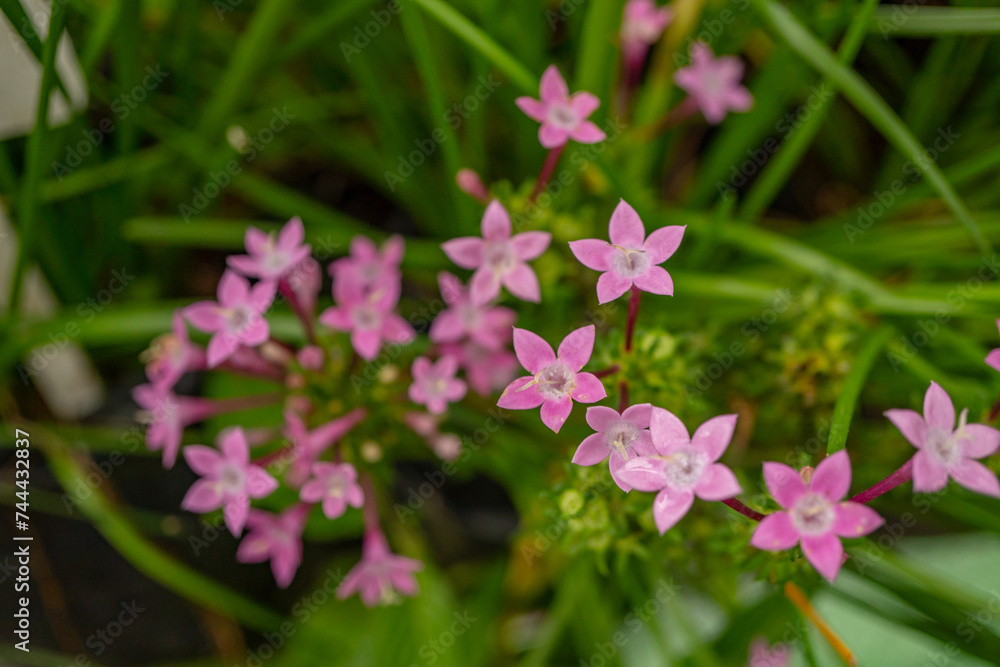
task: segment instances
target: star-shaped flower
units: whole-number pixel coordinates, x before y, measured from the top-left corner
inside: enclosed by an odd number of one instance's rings
[[[589,268],[603,272],[597,281],[597,293],[601,304],[614,300],[629,290],[633,285],[640,289],[654,294],[673,295],[673,282],[668,272],[659,265],[672,256],[681,243],[686,226],[668,226],[655,230],[647,238],[642,220],[632,206],[622,199],[613,211],[609,225],[610,243],[599,239],[587,239],[570,242],[570,248],[579,261]]]
[[[731,56],[714,57],[711,49],[705,42],[695,42],[690,46],[691,64],[687,67],[679,69],[674,76],[675,82],[691,96],[709,123],[718,124],[723,120],[729,111],[743,112],[749,109],[753,104],[753,99],[749,91],[739,83],[743,73],[743,64],[738,58]]]
[[[362,235],[357,235],[351,240],[349,256],[336,260],[330,264],[328,271],[335,281],[350,274],[349,279],[360,285],[363,291],[371,290],[389,280],[400,280],[400,267],[405,251],[405,242],[401,236],[393,235],[383,243],[381,249],[370,239]]]
[[[514,348],[521,365],[533,375],[516,379],[505,389],[498,402],[499,407],[507,409],[531,409],[541,406],[541,420],[557,434],[571,412],[574,400],[583,403],[594,403],[606,397],[606,391],[600,380],[593,374],[581,371],[592,355],[595,338],[595,325],[588,325],[572,332],[563,339],[556,354],[545,340],[530,331],[514,328],[513,339]]]
[[[497,349],[505,345],[510,339],[512,326],[517,316],[513,310],[498,306],[490,307],[474,305],[469,293],[458,278],[448,272],[441,272],[438,277],[442,297],[448,307],[435,318],[431,325],[429,336],[432,341],[438,343],[456,342],[467,338],[489,349]]]
[[[1000,481],[986,466],[976,460],[996,453],[1000,447],[1000,431],[987,425],[967,423],[968,409],[963,409],[956,424],[955,408],[947,392],[936,383],[932,381],[924,397],[923,416],[909,409],[893,409],[886,411],[885,415],[918,451],[913,458],[913,487],[915,491],[926,493],[939,491],[947,485],[949,477],[964,487],[985,495],[1000,497]]]
[[[538,135],[541,145],[549,150],[565,144],[571,139],[579,143],[588,144],[602,142],[607,135],[592,122],[586,120],[600,105],[600,100],[594,95],[583,90],[570,96],[568,86],[556,66],[551,64],[543,73],[540,86],[540,100],[528,97],[518,97],[515,104],[529,117],[541,123]]]
[[[660,7],[652,0],[629,0],[625,6],[620,34],[620,43],[626,67],[634,69],[641,68],[649,47],[656,42],[672,19],[673,15],[671,8],[666,6]]]
[[[363,543],[362,560],[348,573],[337,590],[337,598],[344,599],[355,593],[359,593],[363,603],[369,607],[398,602],[400,594],[411,597],[418,593],[418,585],[413,573],[423,568],[421,561],[396,555],[391,552],[385,538],[378,526],[367,529]]]
[[[367,416],[364,408],[357,408],[340,417],[331,420],[322,425],[310,430],[294,410],[285,410],[283,435],[291,444],[294,455],[286,479],[287,484],[297,487],[301,485],[307,478],[313,465],[324,452],[348,433]]]
[[[205,351],[202,347],[191,343],[181,310],[176,310],[172,317],[171,333],[160,336],[154,340],[144,357],[147,361],[145,369],[147,377],[152,384],[171,389],[186,372],[204,369],[207,363]]]
[[[246,276],[265,280],[276,281],[285,276],[297,265],[310,255],[311,247],[304,243],[304,227],[300,218],[296,217],[288,221],[278,233],[267,233],[253,227],[248,228],[245,235],[245,244],[248,254],[227,257],[227,262],[230,267]]]
[[[805,557],[822,576],[831,582],[835,580],[844,559],[844,550],[840,538],[855,538],[869,534],[884,523],[878,513],[863,504],[843,500],[849,491],[851,480],[851,468],[847,452],[842,450],[824,458],[806,480],[794,469],[782,463],[765,462],[763,467],[765,482],[772,496],[784,510],[768,514],[756,528],[750,544],[758,549],[770,551],[787,550],[800,543]]]
[[[461,400],[467,392],[467,387],[465,382],[455,377],[459,366],[458,358],[451,356],[445,356],[432,363],[427,357],[420,357],[415,360],[412,366],[413,381],[409,388],[409,397],[415,403],[425,405],[431,414],[441,414],[446,411],[448,404]]]
[[[237,552],[237,560],[244,563],[255,563],[270,559],[272,572],[278,585],[284,589],[290,584],[301,562],[303,546],[301,536],[308,516],[309,506],[305,504],[296,504],[280,514],[274,514],[261,510],[251,509],[246,523],[248,532],[239,545]]]
[[[411,342],[415,337],[415,332],[408,322],[394,311],[399,299],[401,287],[399,280],[386,280],[370,291],[365,283],[361,282],[353,272],[339,272],[332,288],[336,305],[325,310],[320,316],[320,322],[333,329],[351,333],[351,342],[354,349],[361,357],[369,361],[376,358],[384,342],[401,345]]]
[[[185,317],[198,329],[212,334],[207,350],[208,367],[213,368],[232,356],[239,346],[255,347],[267,341],[270,334],[265,314],[275,298],[276,284],[272,281],[260,281],[251,288],[249,281],[228,269],[223,273],[218,286],[217,294],[218,302],[203,301],[195,303],[185,309]]]
[[[630,406],[620,414],[611,408],[603,406],[595,406],[587,408],[586,417],[587,423],[597,432],[584,439],[577,449],[572,460],[576,464],[586,466],[594,465],[608,459],[612,478],[623,491],[628,492],[633,488],[621,478],[620,472],[629,460],[637,457],[652,456],[657,453],[653,445],[649,429],[652,406],[647,403]]]
[[[312,477],[301,487],[300,496],[304,502],[313,503],[321,502],[323,512],[328,519],[336,519],[344,514],[348,506],[360,508],[365,500],[363,491],[357,480],[357,470],[350,463],[339,463],[317,462],[311,466]]]

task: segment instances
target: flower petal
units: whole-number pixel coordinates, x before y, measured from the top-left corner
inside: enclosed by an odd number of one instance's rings
[[[535,379],[531,376],[524,376],[513,381],[504,391],[499,398],[497,403],[498,407],[506,409],[532,409],[541,406],[545,400],[536,385],[525,387]]]
[[[525,329],[513,327],[513,344],[518,360],[524,368],[533,374],[540,372],[544,367],[556,361],[556,356],[551,347],[546,341],[536,334]]]
[[[183,449],[184,458],[190,468],[197,474],[201,476],[214,476],[218,470],[222,463],[222,458],[217,450],[213,448],[201,445],[189,445]]]
[[[990,366],[997,370],[1000,370],[1000,348],[996,348],[989,352],[985,359],[985,363]]]
[[[653,442],[659,452],[665,454],[675,447],[688,444],[690,439],[687,429],[679,418],[668,410],[654,406],[651,411],[650,430]]]
[[[960,441],[962,454],[966,458],[978,459],[995,454],[1000,446],[1000,431],[992,427],[982,424],[968,424],[965,428],[965,437]]]
[[[525,262],[535,259],[545,252],[549,246],[551,241],[551,233],[540,231],[529,231],[514,235],[510,240],[510,244],[517,259]]]
[[[225,307],[229,307],[244,304],[248,301],[250,288],[249,281],[234,271],[226,269],[220,279],[217,290],[217,295],[219,304]]]
[[[924,417],[928,425],[950,431],[955,428],[955,410],[951,399],[945,390],[936,383],[932,381],[925,395],[924,402]]]
[[[691,440],[694,445],[707,453],[712,461],[718,461],[724,453],[729,445],[734,433],[738,415],[730,414],[711,418],[698,427]]]
[[[205,332],[211,332],[219,330],[225,326],[225,319],[221,313],[217,303],[209,301],[203,301],[192,304],[183,310],[184,317],[196,328]]]
[[[617,477],[632,488],[644,492],[659,491],[667,486],[666,463],[663,459],[657,458],[638,457],[634,456],[627,460],[622,457],[620,452],[613,452],[623,461],[617,472]]]
[[[864,504],[849,501],[838,504],[835,509],[836,517],[832,530],[838,535],[845,538],[856,538],[871,533],[884,523],[883,519],[876,511]]]
[[[479,267],[483,262],[484,243],[482,239],[477,237],[459,237],[442,243],[442,249],[450,260],[462,268],[473,270]]]
[[[572,459],[572,462],[577,465],[586,466],[594,465],[603,461],[608,458],[610,451],[605,441],[605,436],[601,433],[594,433],[583,440],[576,450]]]
[[[481,230],[484,241],[496,241],[509,239],[511,235],[512,226],[510,217],[506,209],[497,199],[493,199],[487,206],[481,221]]]
[[[797,544],[800,536],[792,521],[789,512],[780,511],[769,514],[763,518],[755,530],[750,542],[753,547],[766,551],[779,551],[789,549]]]
[[[500,292],[501,282],[501,276],[496,272],[490,268],[484,266],[475,271],[470,281],[470,299],[474,305],[481,306],[486,304],[498,296]]]
[[[530,118],[540,123],[547,120],[547,107],[542,101],[526,96],[522,96],[515,99],[516,105]]]
[[[630,248],[641,248],[645,240],[645,230],[642,222],[638,214],[633,207],[622,199],[613,211],[609,225],[609,236],[612,243],[618,245]]]
[[[939,491],[947,486],[948,478],[947,469],[924,450],[920,450],[913,456],[913,491],[920,493],[931,493]]]
[[[611,408],[606,406],[594,406],[588,408],[586,412],[586,421],[590,427],[599,433],[605,432],[618,422],[621,418],[618,412]]]
[[[742,488],[732,470],[723,464],[714,463],[705,469],[699,482],[695,485],[694,490],[698,497],[707,501],[719,501],[734,497],[742,493]]]
[[[632,279],[624,277],[612,270],[601,274],[597,282],[597,292],[599,303],[604,304],[614,300],[626,293],[633,284]]]
[[[600,105],[600,99],[591,93],[586,91],[580,91],[573,94],[569,100],[569,107],[579,119],[584,119],[591,115]]]
[[[597,377],[590,373],[578,373],[576,376],[576,385],[571,394],[572,399],[578,402],[586,404],[602,400],[607,397],[607,392],[603,384]]]
[[[190,487],[181,503],[182,509],[196,513],[205,513],[219,508],[222,504],[223,496],[218,483],[213,480],[199,479]]]
[[[568,87],[564,79],[558,69],[555,65],[550,65],[542,75],[540,85],[540,93],[541,101],[547,105],[560,101],[565,101],[569,95]]]
[[[1000,498],[1000,482],[995,474],[988,468],[977,461],[966,459],[953,466],[950,470],[950,476],[959,484],[971,490],[984,495]]]
[[[582,144],[592,144],[604,141],[607,137],[606,133],[598,127],[595,123],[588,121],[583,121],[575,128],[570,131],[570,137],[575,141]]]
[[[844,550],[841,541],[833,532],[818,536],[803,536],[801,542],[803,553],[806,558],[821,575],[833,584],[844,560]]]
[[[648,403],[643,403],[630,406],[621,414],[621,418],[632,423],[636,428],[643,429],[649,429],[652,411],[652,405]]]
[[[540,413],[542,422],[554,432],[558,433],[570,414],[572,409],[573,401],[567,396],[559,398],[546,400],[542,405]]]
[[[883,414],[890,420],[910,443],[918,449],[923,448],[928,427],[922,416],[915,411],[907,409],[889,409]]]
[[[537,276],[532,268],[524,263],[518,263],[509,271],[502,276],[502,281],[512,295],[526,302],[537,303],[541,302],[540,286]],[[483,305],[482,302],[478,302],[474,299],[477,305]]]
[[[784,464],[776,462],[763,462],[763,475],[768,489],[774,499],[785,509],[791,509],[800,496],[806,492],[807,488],[798,471]]]
[[[674,526],[680,519],[684,517],[693,504],[694,494],[690,489],[676,490],[670,487],[666,487],[658,493],[654,500],[653,507],[654,520],[661,535]]]
[[[611,260],[616,250],[605,241],[597,239],[584,239],[570,242],[569,246],[575,257],[586,267],[598,271],[608,271],[611,267]]]
[[[851,468],[848,454],[844,449],[824,458],[816,467],[811,477],[809,485],[810,490],[822,494],[831,502],[838,502],[847,495],[851,482]]]
[[[561,146],[567,143],[570,136],[569,131],[560,127],[556,127],[550,123],[545,123],[540,126],[538,134],[539,140],[541,144],[544,148],[551,149]]]
[[[595,340],[596,330],[595,325],[588,325],[572,331],[563,339],[558,348],[557,355],[558,359],[566,364],[575,372],[579,372],[589,361],[592,355]]]
[[[687,226],[666,226],[655,230],[648,236],[645,242],[645,248],[649,256],[651,264],[657,265],[674,255],[682,240]]]
[[[641,290],[654,294],[673,296],[674,287],[671,276],[663,267],[657,266],[651,266],[645,273],[635,276],[632,283]]]

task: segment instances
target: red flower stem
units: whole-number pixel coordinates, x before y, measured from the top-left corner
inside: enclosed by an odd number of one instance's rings
[[[316,338],[312,319],[306,311],[288,282],[284,277],[279,281],[278,288],[301,322],[310,343],[316,344]]]
[[[673,109],[658,121],[640,128],[637,131],[637,138],[646,141],[653,139],[664,132],[678,126],[696,113],[698,109],[697,104],[693,97],[688,96],[683,100]]]
[[[626,379],[619,382],[619,401],[618,412],[621,413],[629,406],[629,387]]]
[[[542,169],[537,179],[533,190],[528,199],[528,203],[533,203],[537,197],[547,186],[562,154],[569,142],[550,150],[543,165]]]
[[[639,310],[641,294],[641,290],[633,285],[631,288],[628,309],[626,328],[625,352],[629,354],[632,350],[632,346],[634,330]]]
[[[214,416],[226,413],[246,410],[273,405],[281,402],[284,398],[284,393],[278,392],[261,394],[222,399],[215,399],[211,401],[207,411],[209,416]]]
[[[366,530],[370,530],[374,529],[381,530],[374,485],[370,476],[367,473],[362,475],[360,482],[364,493],[363,511]]]
[[[988,421],[994,421],[1000,413],[1000,397],[998,397],[988,416]]]
[[[616,373],[621,370],[620,364],[614,364],[609,367],[592,373],[595,377],[602,378],[607,377]]]
[[[765,515],[750,508],[734,497],[721,501],[726,505],[738,512],[751,519],[758,522],[765,518]]]
[[[913,458],[911,458],[898,469],[887,477],[866,490],[850,498],[851,502],[866,503],[879,496],[912,479]]]

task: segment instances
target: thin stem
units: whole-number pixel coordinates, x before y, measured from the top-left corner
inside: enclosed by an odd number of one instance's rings
[[[866,503],[879,496],[912,479],[913,458],[911,458],[898,469],[885,478],[868,489],[850,498],[851,502]]]
[[[641,290],[633,285],[630,292],[630,297],[628,307],[625,348],[626,353],[631,353],[632,347],[634,330],[639,310],[641,294]]]
[[[765,518],[765,515],[750,508],[734,497],[720,501],[726,505],[738,512],[751,519],[758,522]]]
[[[381,531],[374,485],[369,474],[364,474],[361,478],[361,484],[364,494],[365,499],[363,505],[363,511],[366,530],[376,529]]]
[[[996,419],[999,414],[1000,416],[1000,397],[998,397],[988,416],[988,421],[992,421]]]
[[[690,96],[684,99],[678,105],[659,120],[655,122],[637,129],[636,132],[637,138],[642,141],[647,141],[655,138],[659,135],[678,126],[696,113],[698,109],[697,102]]]
[[[600,378],[607,377],[613,375],[621,370],[620,364],[614,364],[609,367],[592,373],[595,377]]]
[[[618,410],[620,414],[629,406],[629,388],[627,380],[621,380],[619,384],[619,405]]]
[[[230,412],[242,411],[273,405],[282,401],[285,395],[281,392],[268,393],[222,399],[213,399],[209,404],[210,417]]]
[[[543,165],[531,194],[528,199],[528,203],[533,203],[541,192],[546,188],[554,172],[560,158],[568,143],[568,142],[550,150]]]
[[[785,585],[784,592],[787,598],[798,608],[800,612],[814,624],[826,640],[842,660],[848,665],[857,665],[857,661],[849,648],[834,631],[820,614],[815,609],[806,595],[798,586],[789,581]]]
[[[283,278],[279,281],[278,288],[301,322],[310,343],[316,345],[316,340],[312,317],[307,313],[294,291],[286,279]]]

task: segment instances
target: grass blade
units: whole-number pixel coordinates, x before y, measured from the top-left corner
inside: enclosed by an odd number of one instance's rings
[[[885,345],[893,331],[891,327],[884,325],[874,331],[865,342],[854,359],[851,369],[845,379],[833,411],[828,442],[827,453],[832,454],[845,448],[850,426],[861,391],[879,352]]]

